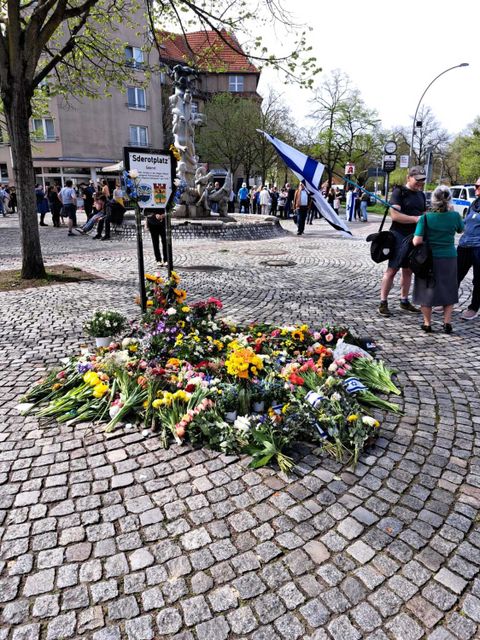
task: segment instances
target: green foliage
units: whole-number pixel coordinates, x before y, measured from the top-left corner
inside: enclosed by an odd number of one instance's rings
[[[465,182],[473,182],[480,174],[480,117],[477,117],[471,126],[469,134],[460,138],[457,144],[457,148],[459,152],[459,166],[461,176]]]

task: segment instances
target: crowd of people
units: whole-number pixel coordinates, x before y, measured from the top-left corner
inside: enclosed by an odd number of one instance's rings
[[[15,187],[11,186],[0,186],[0,213],[4,218],[8,214],[12,214],[16,212],[17,208],[17,199]]]
[[[447,334],[453,333],[452,318],[454,306],[458,301],[459,285],[473,266],[473,290],[470,305],[462,314],[462,319],[471,320],[477,317],[480,307],[480,177],[476,180],[475,187],[477,197],[470,207],[465,220],[453,209],[451,192],[448,186],[440,185],[433,191],[430,208],[427,212],[425,193],[423,193],[426,177],[423,167],[417,166],[409,170],[406,185],[394,188],[390,201],[392,205],[391,214],[392,224],[390,230],[394,236],[395,246],[382,280],[379,313],[384,316],[392,315],[388,306],[388,299],[396,274],[401,270],[400,289],[400,310],[423,315],[421,330],[428,334],[432,333],[432,311],[443,312],[443,331]],[[410,257],[412,246],[418,246],[428,242],[432,256],[432,267],[428,275],[414,275],[413,304],[409,300],[412,277]],[[458,233],[462,233],[457,250],[454,235]]]
[[[35,185],[36,208],[39,215],[39,226],[49,226],[45,219],[46,215],[50,213],[53,227],[68,226],[68,236],[73,236],[75,231],[85,235],[97,225],[95,239],[110,240],[110,223],[122,217],[125,210],[124,203],[124,194],[118,181],[112,193],[106,178],[95,184],[91,179],[88,183],[81,183],[78,187],[74,187],[72,180],[66,180],[64,187],[46,182],[44,187],[40,184]],[[81,197],[83,201],[83,207],[88,220],[82,227],[77,227],[77,214],[78,202]]]

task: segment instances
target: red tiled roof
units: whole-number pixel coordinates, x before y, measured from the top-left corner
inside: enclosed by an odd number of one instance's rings
[[[249,73],[259,73],[258,69],[251,63],[244,53],[236,37],[223,29],[220,34],[214,31],[200,31],[183,34],[178,34],[163,32],[158,33],[159,43],[165,59],[174,61],[185,62],[197,66],[200,70],[222,73],[240,72]]]

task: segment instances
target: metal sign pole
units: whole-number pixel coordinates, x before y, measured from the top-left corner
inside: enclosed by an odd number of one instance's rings
[[[142,311],[144,314],[146,311],[146,304],[147,300],[146,293],[145,278],[144,257],[143,250],[142,219],[140,207],[136,202],[135,209],[136,230],[137,250],[137,257],[139,281],[140,299]]]

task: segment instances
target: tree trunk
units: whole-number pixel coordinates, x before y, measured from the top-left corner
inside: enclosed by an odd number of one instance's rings
[[[29,123],[31,112],[30,101],[21,83],[16,83],[10,89],[10,94],[7,99],[3,100],[8,132],[10,141],[18,205],[20,233],[22,253],[22,265],[21,278],[26,279],[43,279],[46,275],[41,249],[36,208],[35,187],[35,179],[33,167],[32,149],[29,130]]]

